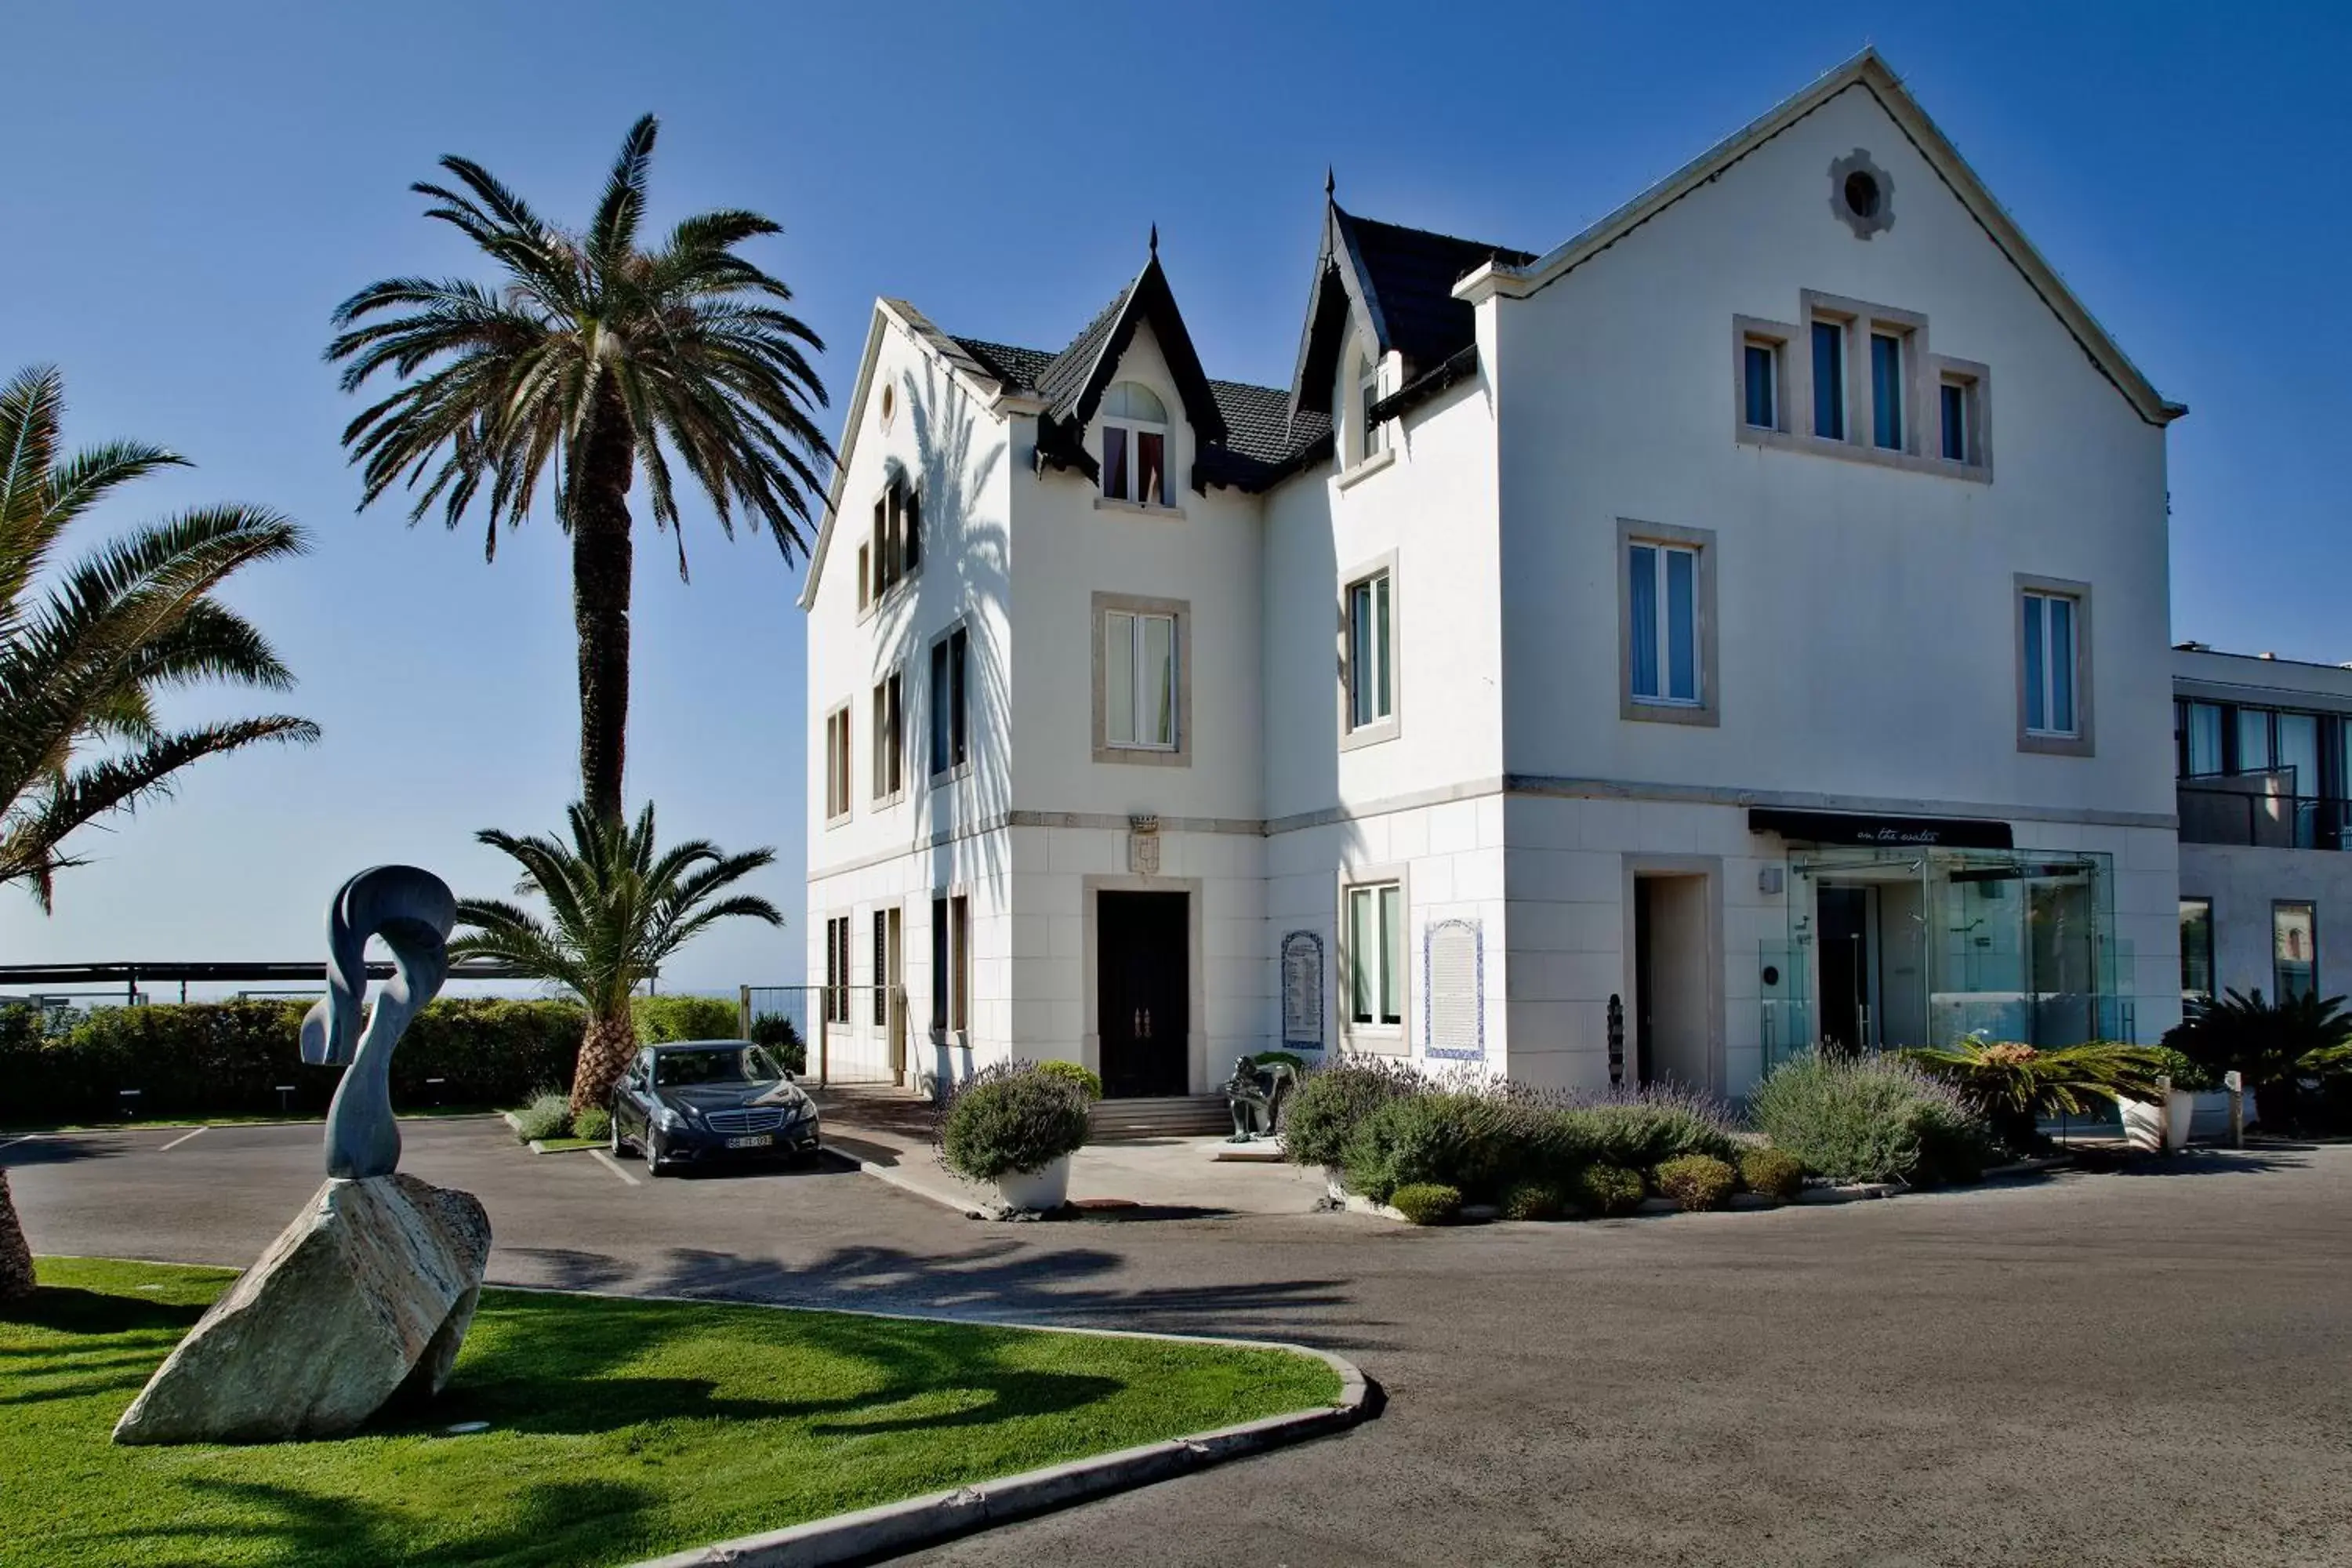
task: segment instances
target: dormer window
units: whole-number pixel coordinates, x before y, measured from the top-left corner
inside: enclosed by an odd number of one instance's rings
[[[1358,416],[1361,431],[1361,457],[1367,460],[1387,448],[1386,425],[1373,422],[1370,411],[1382,396],[1381,361],[1374,359],[1360,360],[1358,373]]]
[[[1103,448],[1101,467],[1101,492],[1106,499],[1137,504],[1165,507],[1171,505],[1167,458],[1171,425],[1164,404],[1155,393],[1137,383],[1120,383],[1108,389],[1102,401]]]

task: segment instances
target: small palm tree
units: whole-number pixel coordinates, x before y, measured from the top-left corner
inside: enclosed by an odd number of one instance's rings
[[[688,574],[670,454],[713,505],[729,538],[737,507],[755,529],[764,524],[788,559],[798,551],[832,450],[811,416],[826,395],[805,353],[824,348],[816,333],[780,306],[792,298],[785,284],[736,254],[736,247],[780,228],[755,212],[720,209],[685,219],[653,250],[637,247],[657,121],[648,114],[630,130],[589,228],[576,235],[551,224],[479,164],[453,155],[440,161],[459,188],[420,183],[412,188],[435,202],[426,216],[456,226],[501,268],[497,286],[411,277],[377,281],[338,308],[327,359],[344,364],[343,389],[354,392],[383,370],[404,384],[351,420],[342,441],[364,475],[363,508],[397,483],[416,489],[412,523],[439,502],[451,529],[478,498],[487,502],[486,558],[494,558],[499,523],[521,524],[552,461],[554,517],[570,537],[578,657],[583,797],[595,815],[618,823],[623,808],[634,543],[628,494],[640,474],[656,526],[675,535],[681,579]]]
[[[1970,1037],[1946,1047],[1912,1047],[1895,1053],[1932,1075],[1952,1083],[1977,1108],[2012,1152],[2023,1152],[2039,1143],[2038,1120],[2051,1114],[2083,1115],[2121,1098],[2150,1099],[2164,1064],[2157,1048],[2105,1041],[2048,1048]]]
[[[2345,996],[2322,999],[2309,991],[2272,1004],[2258,988],[2249,994],[2229,989],[2221,999],[2196,999],[2189,1002],[2185,1021],[2163,1039],[2214,1076],[2235,1070],[2256,1095],[2258,1117],[2268,1131],[2292,1131],[2302,1115],[2302,1080],[2352,1071],[2352,1016],[2344,1013]]]
[[[212,595],[224,581],[247,564],[302,553],[307,542],[297,524],[264,508],[207,507],[125,532],[68,566],[53,561],[64,530],[115,488],[185,460],[160,447],[121,441],[68,456],[58,450],[64,385],[57,369],[36,366],[0,386],[0,883],[21,883],[48,910],[57,872],[79,863],[63,843],[79,827],[168,792],[178,772],[196,761],[268,741],[310,742],[319,732],[309,720],[282,715],[166,728],[154,706],[161,692],[211,680],[277,690],[291,687],[293,678],[257,630]]]
[[[706,840],[690,840],[656,852],[654,806],[648,802],[631,828],[610,821],[580,804],[569,808],[570,844],[485,829],[477,838],[518,860],[525,873],[516,890],[545,900],[548,921],[505,900],[459,900],[457,923],[467,931],[449,942],[450,956],[494,959],[571,991],[590,1013],[571,1089],[572,1112],[601,1106],[638,1047],[629,998],[661,963],[718,921],[746,917],[781,927],[784,919],[771,902],[755,895],[719,893],[775,859],[770,847],[728,856]]]

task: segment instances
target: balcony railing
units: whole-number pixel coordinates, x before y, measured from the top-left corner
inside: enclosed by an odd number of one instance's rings
[[[2290,776],[2276,772],[2240,775],[2207,775],[2180,780],[2177,784],[2179,841],[2192,844],[2336,850],[2352,848],[2352,803],[2342,798],[2293,795]]]

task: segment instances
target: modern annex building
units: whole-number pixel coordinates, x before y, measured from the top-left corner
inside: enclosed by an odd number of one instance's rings
[[[1879,57],[1865,52],[1581,233],[1539,254],[1369,220],[1327,198],[1288,386],[1218,381],[1200,361],[1158,252],[1064,348],[1026,348],[944,331],[903,300],[877,303],[809,581],[809,968],[827,984],[832,1059],[952,1077],[1008,1056],[1084,1060],[1120,1096],[1201,1093],[1243,1052],[1281,1047],[1398,1053],[1559,1086],[1669,1078],[1736,1094],[1807,1042],[1917,1043],[1979,1028],[2042,1043],[2157,1035],[2179,1016],[2180,957],[2164,433],[2178,416],[2056,276]]]

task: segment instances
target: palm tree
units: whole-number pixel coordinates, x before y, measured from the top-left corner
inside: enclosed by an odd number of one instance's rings
[[[2344,1013],[2345,996],[2323,999],[2307,991],[2272,1004],[2258,988],[2250,994],[2229,990],[2219,999],[2191,999],[2184,1022],[2164,1036],[2164,1045],[2176,1048],[2215,1077],[2236,1070],[2256,1097],[2258,1117],[2266,1131],[2282,1133],[2293,1131],[2303,1114],[2301,1080],[2352,1071],[2352,1016]]]
[[[79,827],[168,792],[180,771],[197,760],[268,741],[310,742],[319,731],[310,720],[282,715],[166,728],[154,707],[161,692],[207,681],[284,690],[293,678],[258,631],[213,595],[225,580],[246,564],[300,554],[308,544],[298,525],[271,510],[241,505],[202,508],[125,532],[67,566],[53,562],[64,529],[117,487],[185,460],[158,447],[119,441],[68,456],[58,451],[64,384],[54,367],[32,367],[0,386],[0,884],[23,883],[46,911],[52,907],[55,873],[80,863],[62,842]]]
[[[546,900],[549,922],[504,900],[459,900],[457,922],[467,931],[448,944],[451,958],[478,957],[503,961],[528,976],[556,983],[574,994],[590,1014],[571,1088],[573,1112],[602,1105],[637,1047],[630,995],[666,959],[718,921],[741,916],[781,927],[784,918],[766,899],[746,894],[716,895],[775,859],[770,847],[728,856],[706,840],[688,840],[656,854],[654,807],[649,802],[630,828],[577,804],[568,810],[571,844],[485,829],[477,838],[515,858],[525,872],[517,890]]]
[[[377,281],[338,307],[328,360],[344,364],[341,385],[354,392],[383,370],[404,384],[351,420],[342,441],[364,474],[363,509],[397,483],[415,492],[412,524],[438,502],[451,529],[478,498],[486,503],[485,558],[494,558],[499,524],[520,525],[551,460],[558,465],[552,510],[571,541],[578,660],[583,795],[593,814],[617,824],[623,810],[633,543],[629,493],[640,471],[655,524],[675,536],[681,579],[688,574],[670,455],[709,499],[730,539],[737,507],[755,530],[764,524],[788,559],[806,549],[802,532],[832,450],[811,417],[826,395],[803,350],[823,351],[818,335],[783,308],[791,290],[734,250],[780,226],[754,212],[721,209],[685,219],[650,251],[637,247],[657,121],[648,114],[630,130],[589,228],[575,235],[548,222],[480,165],[455,155],[440,160],[458,188],[420,183],[412,188],[436,203],[425,215],[457,227],[501,268],[497,285],[410,277]]]

